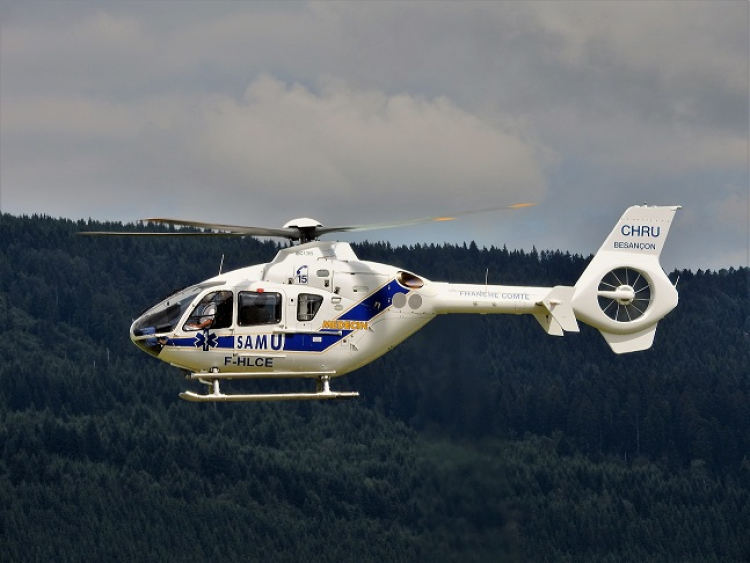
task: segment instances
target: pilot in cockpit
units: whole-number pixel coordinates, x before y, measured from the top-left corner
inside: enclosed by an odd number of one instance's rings
[[[206,305],[198,318],[191,318],[186,324],[185,328],[188,330],[200,330],[211,327],[214,322],[217,310],[216,303],[212,301]]]
[[[218,291],[206,295],[196,306],[184,325],[184,330],[193,331],[210,329],[220,329],[230,327],[232,322],[233,302],[233,293],[230,291]]]

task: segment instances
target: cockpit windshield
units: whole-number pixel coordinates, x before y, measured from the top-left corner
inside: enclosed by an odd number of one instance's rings
[[[133,336],[140,336],[167,333],[174,331],[185,312],[199,294],[207,288],[224,284],[226,282],[211,282],[188,287],[175,293],[156,305],[145,311],[134,323],[132,327]]]

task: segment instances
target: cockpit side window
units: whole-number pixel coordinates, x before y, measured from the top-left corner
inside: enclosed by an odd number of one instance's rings
[[[230,291],[218,291],[207,294],[196,306],[191,313],[183,328],[187,331],[192,331],[210,328],[215,329],[229,328],[232,324],[233,302],[233,293]]]
[[[133,326],[133,335],[138,336],[153,334],[168,333],[175,330],[181,318],[195,298],[202,290],[200,286],[191,286],[175,293],[149,309],[143,313],[135,322]]]
[[[278,324],[281,320],[282,302],[283,302],[281,294],[270,292],[254,292],[248,291],[239,293],[238,326],[249,326],[269,324]]]
[[[297,317],[299,321],[304,322],[313,320],[321,306],[323,301],[323,297],[319,295],[301,293],[298,298]]]

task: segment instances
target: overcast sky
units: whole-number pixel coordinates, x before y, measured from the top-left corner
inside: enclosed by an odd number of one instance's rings
[[[644,203],[682,205],[661,259],[666,268],[716,269],[748,264],[750,209],[748,190],[749,9],[747,1],[552,2],[240,2],[159,0],[116,2],[0,0],[0,210],[16,215],[42,213],[58,217],[125,221],[161,216],[234,224],[280,226],[292,217],[313,217],[328,225],[394,221],[531,201],[536,207],[466,217],[458,221],[368,233],[368,238],[401,244],[475,241],[481,246],[567,250],[585,255],[595,252],[627,205]]]

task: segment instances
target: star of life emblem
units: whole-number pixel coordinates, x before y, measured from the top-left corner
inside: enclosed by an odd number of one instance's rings
[[[218,346],[218,338],[216,334],[212,333],[207,330],[202,331],[204,332],[199,332],[196,336],[194,346],[197,348],[201,348],[205,351],[209,351],[211,347],[212,348]]]

